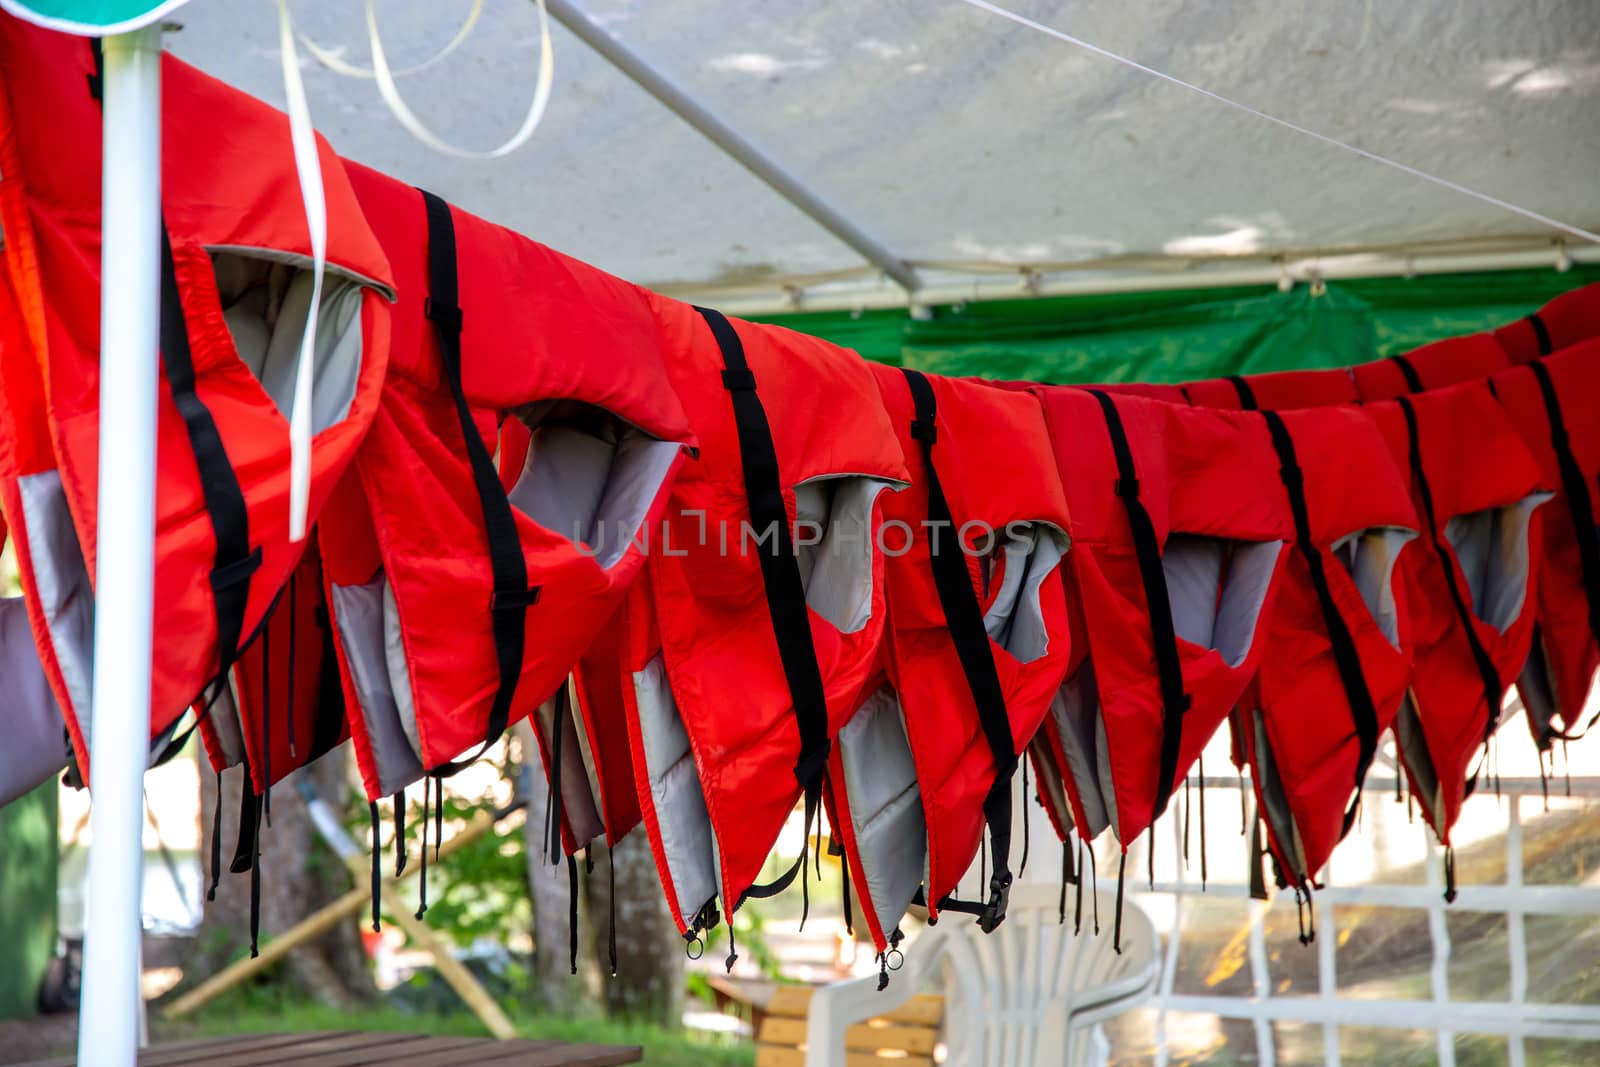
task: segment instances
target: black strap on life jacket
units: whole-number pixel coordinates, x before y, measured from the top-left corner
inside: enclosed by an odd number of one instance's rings
[[[1129,441],[1113,399],[1101,390],[1089,390],[1101,405],[1119,473],[1113,490],[1124,504],[1141,576],[1149,617],[1163,705],[1160,765],[1153,819],[1164,813],[1174,789],[1182,732],[1182,719],[1192,701],[1185,689],[1165,574],[1162,566],[1160,546],[1151,517],[1140,499],[1138,478]]]
[[[1431,491],[1422,462],[1417,418],[1411,400],[1401,397],[1397,401],[1406,421],[1411,473],[1417,488],[1430,541],[1442,568],[1453,606],[1468,643],[1473,660],[1481,679],[1487,704],[1487,718],[1484,734],[1485,744],[1498,722],[1503,685],[1498,673],[1476,630],[1475,618],[1460,587],[1451,555],[1442,542],[1437,528]]]
[[[1225,378],[1235,390],[1243,410],[1259,410],[1259,405],[1252,388],[1246,379],[1238,375],[1230,375]]]
[[[196,391],[196,378],[176,275],[170,237],[162,226],[160,260],[160,354],[173,402],[182,418],[197,467],[204,505],[216,545],[209,580],[212,593],[220,662],[213,684],[226,685],[227,672],[237,660],[252,576],[261,565],[261,550],[251,550],[245,497],[213,416]]]
[[[539,600],[540,587],[530,584],[513,511],[489,451],[479,434],[464,392],[461,343],[463,317],[459,302],[456,243],[450,205],[434,194],[419,189],[424,201],[428,232],[429,295],[425,298],[424,313],[435,329],[445,376],[450,386],[482,514],[494,581],[489,606],[499,676],[482,748],[472,756],[445,764],[434,773],[452,774],[469,764],[505,732],[522,667],[527,610]]]
[[[995,766],[995,777],[982,807],[994,849],[994,869],[987,883],[988,900],[977,907],[979,927],[988,934],[1004,919],[1012,878],[1009,863],[1012,815],[1011,780],[1018,762],[1008,712],[983,614],[966,564],[964,547],[939,478],[933,452],[938,438],[936,397],[926,376],[916,370],[903,369],[915,409],[910,433],[920,444],[926,469],[930,563],[943,615]],[[952,910],[961,910],[957,901],[942,905]]]
[[[1534,332],[1539,356],[1543,357],[1551,354],[1554,349],[1550,333],[1541,316],[1537,313],[1532,313],[1525,317]]]
[[[1295,526],[1296,544],[1307,565],[1339,676],[1358,739],[1359,753],[1354,784],[1357,794],[1346,809],[1341,837],[1351,829],[1359,805],[1360,789],[1376,752],[1380,730],[1377,710],[1365,678],[1352,634],[1332,595],[1326,571],[1326,559],[1320,547],[1313,540],[1310,528],[1303,473],[1298,464],[1293,440],[1280,415],[1274,412],[1263,412],[1280,465],[1280,476],[1286,489]]]
[[[769,884],[749,887],[739,899],[769,897],[782,891],[804,870],[809,854],[811,829],[818,817],[823,779],[830,750],[825,691],[815,652],[804,588],[783,496],[783,482],[771,428],[739,335],[725,316],[713,309],[696,307],[718,344],[724,365],[722,380],[731,402],[739,444],[742,473],[751,526],[757,534],[757,556],[762,574],[766,603],[794,713],[800,745],[794,776],[804,792],[805,816],[802,851],[797,864]],[[769,548],[763,544],[769,531],[773,534]],[[809,909],[806,896],[802,915]]]
[[[1527,364],[1538,384],[1549,425],[1552,448],[1556,456],[1579,556],[1591,635],[1600,642],[1600,537],[1587,479],[1574,454],[1556,389],[1546,366],[1538,361]],[[1553,735],[1564,740],[1575,740],[1588,730],[1570,734],[1553,730]]]
[[[1401,372],[1406,381],[1409,391],[1413,394],[1424,392],[1424,385],[1415,367],[1405,355],[1396,355],[1388,358]]]

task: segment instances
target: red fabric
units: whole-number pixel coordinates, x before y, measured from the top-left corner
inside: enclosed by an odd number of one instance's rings
[[[237,355],[220,306],[209,248],[230,247],[309,257],[310,248],[285,116],[169,57],[164,57],[162,196],[200,397],[211,411],[246,497],[251,546],[261,551],[261,565],[252,578],[243,633],[255,630],[305,547],[288,541],[288,423]],[[5,174],[18,177],[24,196],[10,198],[3,222],[8,242],[20,240],[18,276],[36,280],[23,298],[40,302],[22,313],[26,322],[42,322],[41,355],[49,429],[85,561],[94,571],[98,474],[101,114],[87,87],[93,68],[88,42],[0,19],[0,72],[8,100]],[[182,633],[188,640],[155,642],[152,678],[152,734],[169,727],[217,673],[220,659],[209,579],[216,552],[189,440],[163,375],[158,412],[158,471],[154,630],[158,634]],[[310,513],[314,518],[371,418],[387,350],[388,309],[380,293],[368,288],[361,309],[363,358],[349,415],[314,438]],[[328,259],[333,267],[386,286],[389,269],[354,200],[337,157],[319,140],[329,218]],[[88,711],[63,704],[69,721]],[[87,751],[79,750],[80,765],[87,771]]]
[[[793,773],[801,746],[765,596],[756,546],[740,534],[749,517],[731,401],[722,381],[723,357],[703,317],[688,305],[657,297],[669,372],[701,447],[697,461],[687,464],[676,481],[647,573],[667,676],[690,742],[716,844],[725,908],[732,908],[754,882],[802,790]],[[733,320],[771,425],[789,521],[795,520],[795,486],[812,478],[861,475],[905,482],[905,464],[866,364],[851,351],[781,328]],[[885,621],[882,561],[874,551],[870,618],[856,633],[843,633],[814,610],[810,611],[812,637],[825,694],[831,738],[853,710],[874,662]],[[640,803],[665,884],[671,881],[655,820],[635,717],[630,717]],[[628,665],[629,672],[641,671],[658,651],[644,635],[637,636]],[[876,537],[882,521],[882,496],[873,509],[870,536]],[[674,909],[682,930],[687,930],[682,909]],[[718,541],[726,530],[726,552]]]
[[[356,463],[399,618],[424,768],[435,768],[482,743],[499,675],[488,608],[493,578],[481,511],[451,391],[443,375],[434,327],[423,315],[428,288],[427,229],[420,192],[366,168],[351,165],[352,182],[393,263],[398,292],[394,354],[381,408]],[[655,314],[645,291],[453,208],[463,325],[462,344],[464,392],[491,451],[497,414],[551,399],[577,400],[603,409],[660,439],[689,443],[688,429],[663,369]],[[515,724],[555,691],[639,570],[643,556],[635,546],[608,568],[564,531],[549,530],[518,511],[517,530],[538,602],[528,610],[521,676],[509,720]],[[662,492],[645,522],[652,524],[666,500]]]
[[[929,549],[927,476],[921,443],[909,433],[916,413],[905,377],[896,367],[870,364],[909,472],[911,485],[883,502],[884,522],[904,524],[885,534],[889,630],[885,639],[884,674],[867,685],[863,697],[887,684],[897,696],[917,776],[927,833],[925,890],[931,916],[937,916],[937,902],[953,891],[977,852],[984,827],[983,802],[995,778],[995,764],[937,592]],[[950,511],[959,530],[971,523],[966,563],[983,610],[988,611],[1005,575],[997,569],[986,575],[972,545],[982,546],[985,530],[1003,532],[1010,523],[1047,523],[1065,533],[1070,524],[1047,430],[1035,396],[929,375],[937,406],[933,457]],[[1028,661],[1019,660],[995,640],[990,641],[1018,755],[1024,754],[1064,677],[1070,645],[1064,589],[1058,574],[1051,573],[1039,589],[1039,605],[1050,640],[1044,653]],[[886,949],[888,930],[881,929],[849,818],[842,816],[833,824],[843,837],[862,913],[879,952]],[[830,781],[835,809],[849,811],[842,738],[834,745]]]
[[[1103,731],[1115,802],[1112,830],[1124,848],[1151,824],[1157,799],[1163,715],[1149,613],[1123,502],[1114,491],[1119,477],[1106,424],[1096,399],[1087,391],[1062,387],[1039,388],[1073,524],[1067,599],[1082,604],[1073,635],[1069,687],[1091,677]],[[1216,650],[1177,638],[1184,683],[1191,705],[1182,717],[1180,754],[1172,787],[1177,785],[1239,698],[1265,651],[1261,621],[1270,618],[1293,526],[1280,495],[1261,490],[1277,482],[1277,466],[1264,425],[1256,415],[1205,410],[1122,396],[1113,398],[1127,432],[1144,503],[1163,547],[1171,534],[1185,533],[1240,542],[1282,542],[1254,630],[1239,662],[1229,665]],[[1065,783],[1075,826],[1091,825],[1069,774]],[[1067,765],[1056,723],[1047,718],[1047,746],[1059,768]]]
[[[1483,379],[1508,366],[1511,361],[1492,333],[1479,333],[1450,338],[1425,345],[1406,353],[1404,357],[1412,366],[1425,389],[1431,390]],[[1407,395],[1411,389],[1402,368],[1395,359],[1383,359],[1353,366],[1351,370],[1361,402],[1370,403]]]
[[[1292,839],[1268,818],[1269,841],[1281,867],[1297,884],[1319,872],[1340,838],[1344,814],[1354,794],[1361,746],[1307,561],[1298,548],[1290,553],[1274,611],[1267,625],[1260,670],[1239,706],[1243,716],[1259,715],[1270,751],[1262,753],[1251,722],[1238,732],[1254,768],[1252,777],[1259,799],[1268,779],[1274,775],[1292,820]],[[1408,493],[1406,478],[1373,420],[1357,407],[1288,412],[1283,417],[1303,478],[1311,542],[1322,555],[1323,569],[1336,610],[1352,636],[1365,684],[1377,713],[1379,737],[1393,721],[1409,679],[1410,647],[1403,583],[1397,566],[1384,587],[1394,597],[1395,639],[1391,640],[1380,627],[1352,576],[1339,542],[1365,531],[1404,530],[1414,534],[1420,524]],[[1413,542],[1396,550],[1402,558],[1420,550]]]
[[[1593,630],[1572,513],[1551,438],[1549,417],[1533,372],[1523,366],[1499,373],[1492,379],[1499,402],[1541,468],[1543,484],[1558,489],[1558,496],[1542,509],[1542,563],[1537,585],[1537,623],[1532,651],[1520,685],[1531,716],[1541,702],[1536,693],[1547,694],[1548,709],[1568,732],[1581,728],[1580,718],[1600,665],[1600,645]],[[1600,338],[1575,344],[1543,360],[1557,394],[1572,453],[1587,482],[1591,508],[1600,519],[1600,366]],[[1551,741],[1548,733],[1536,737],[1542,747]]]
[[[1549,337],[1551,353],[1600,336],[1600,283],[1593,283],[1556,296],[1536,313]],[[1493,334],[1513,362],[1526,362],[1548,353],[1542,351],[1538,331],[1531,320],[1534,316],[1526,316],[1496,330]]]
[[[1356,403],[1359,398],[1350,371],[1343,368],[1283,371],[1243,376],[1259,409],[1278,411]],[[1184,388],[1193,406],[1242,411],[1245,407],[1234,383],[1224,377],[1188,383]]]
[[[1437,783],[1437,793],[1428,787],[1426,775],[1408,759],[1407,772],[1428,821],[1445,844],[1467,793],[1468,769],[1485,739],[1491,715],[1499,717],[1499,699],[1491,709],[1447,584],[1445,566],[1451,567],[1464,601],[1471,605],[1471,591],[1459,560],[1445,533],[1450,519],[1479,511],[1508,507],[1549,488],[1533,456],[1483,382],[1436,390],[1410,397],[1417,417],[1421,464],[1431,490],[1436,535],[1445,552],[1442,560],[1425,530],[1419,544],[1403,553],[1401,562],[1415,651],[1409,696]],[[1529,589],[1504,630],[1496,629],[1474,613],[1470,623],[1494,665],[1504,691],[1526,662],[1532,636],[1536,599]],[[1398,401],[1367,405],[1399,466],[1409,474],[1411,461],[1405,420]],[[1542,552],[1541,509],[1533,511],[1528,532],[1528,582],[1536,584]],[[1426,523],[1418,486],[1413,479],[1410,489],[1420,517]],[[1497,551],[1503,557],[1513,546],[1501,546]]]

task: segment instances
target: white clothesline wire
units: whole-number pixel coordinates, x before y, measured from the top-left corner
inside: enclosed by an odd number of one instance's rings
[[[1258,109],[1156,69],[986,0],[959,0],[966,4],[1192,92],[1234,109],[1414,177],[1590,242],[1600,244],[1600,234],[1579,227],[1343,141]]]

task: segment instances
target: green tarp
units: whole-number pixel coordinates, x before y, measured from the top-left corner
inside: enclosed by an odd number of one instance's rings
[[[1346,365],[1400,353],[1434,340],[1492,328],[1534,310],[1562,291],[1600,280],[1600,266],[1577,266],[1566,272],[1546,269],[1329,282],[1319,294],[1302,282],[1286,293],[1274,287],[1228,288],[1010,300],[934,307],[930,318],[913,320],[905,311],[823,312],[767,317],[771,321],[854,348],[866,357],[945,374],[1056,382],[1179,381],[1280,369]]]

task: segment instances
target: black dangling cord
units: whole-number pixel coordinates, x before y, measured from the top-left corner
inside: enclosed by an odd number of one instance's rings
[[[577,975],[578,935],[578,871],[575,857],[569,854],[566,858],[569,888],[569,956],[570,974]]]
[[[1097,865],[1094,850],[1092,844],[1088,848],[1091,874],[1090,885],[1093,920],[1093,932],[1097,937],[1100,932],[1100,926],[1098,914]]]
[[[265,812],[266,825],[271,828],[271,788],[272,782],[270,732],[271,708],[270,689],[271,667],[269,641],[271,612],[269,610],[267,624],[263,626],[261,633],[262,663],[262,713],[261,734],[263,785],[262,802]]]
[[[1304,898],[1300,884],[1296,884],[1293,889],[1297,910],[1298,939],[1300,944],[1304,945],[1308,944],[1306,932]]]
[[[393,813],[395,828],[396,857],[395,878],[401,878],[408,860],[406,832],[407,816],[407,804],[404,787],[392,797]]]
[[[1058,903],[1058,925],[1065,925],[1065,920],[1067,889],[1071,872],[1071,851],[1067,842],[1062,843],[1062,858],[1060,892]]]
[[[424,793],[421,818],[421,848],[419,874],[419,908],[415,914],[416,919],[422,919],[427,910],[427,872],[428,850],[429,807],[431,779],[424,774]]]
[[[595,863],[591,847],[587,846],[584,849],[584,868],[585,874],[592,874],[595,868]]]
[[[1314,943],[1316,939],[1315,917],[1313,891],[1308,879],[1301,877],[1300,889],[1304,892],[1306,912],[1306,926],[1303,936],[1302,943],[1308,945]]]
[[[439,850],[442,839],[442,819],[444,803],[443,788],[443,778],[434,778],[434,859],[437,864],[439,857]]]
[[[1413,795],[1408,789],[1406,799],[1408,825],[1414,824],[1415,810],[1413,800]]]
[[[1498,732],[1490,738],[1489,745],[1485,755],[1487,760],[1491,755],[1493,757],[1491,774],[1497,800],[1503,800],[1501,781],[1499,770]]]
[[[1147,876],[1150,891],[1154,891],[1155,873],[1155,861],[1154,857],[1155,845],[1155,821],[1146,832],[1147,858]]]
[[[1201,890],[1205,891],[1208,878],[1206,843],[1206,822],[1205,777],[1203,758],[1203,753],[1199,756],[1197,767],[1199,778],[1198,796],[1199,810],[1199,850],[1201,881]]]
[[[1184,793],[1183,834],[1181,856],[1185,871],[1188,867],[1190,850],[1192,797],[1190,777],[1186,775],[1184,781]]]
[[[562,780],[562,754],[565,729],[559,700],[552,720],[552,735],[547,813],[550,823],[550,834],[548,838],[549,857],[552,865],[559,863],[564,850],[562,831],[563,807]]]
[[[1078,841],[1078,847],[1077,878],[1075,884],[1075,905],[1074,936],[1080,935],[1081,931],[1083,884],[1085,880],[1083,876],[1083,862],[1084,842],[1081,836]]]
[[[380,910],[381,900],[381,861],[378,807],[376,801],[369,801],[369,812],[371,827],[371,923],[373,932],[381,932]]]
[[[880,993],[886,989],[889,981],[887,962],[887,953],[879,953],[878,958],[880,965],[879,979],[877,985],[877,989]]]
[[[1025,758],[1022,761],[1023,791],[1022,814],[1022,852],[1017,873],[1018,879],[1026,871],[1029,849],[1029,823],[1028,800],[1030,795],[1029,774],[1029,760]]]
[[[1538,752],[1538,760],[1543,807],[1544,814],[1549,812],[1549,799],[1548,776],[1546,765],[1546,757],[1548,750]]]
[[[729,951],[725,961],[726,972],[730,974],[738,958],[736,947],[734,927],[732,919],[732,912],[730,908],[726,918],[729,937]]]
[[[983,888],[988,885],[987,870],[987,840],[984,831],[980,831],[980,877],[979,884],[981,893]]]
[[[296,601],[297,597],[297,582],[295,576],[291,575],[288,591],[288,648],[286,712],[289,753],[292,759],[297,760],[296,727],[294,715],[297,623]]]
[[[847,934],[854,937],[853,922],[853,912],[851,894],[850,872],[847,855],[841,854],[842,896],[842,908]]]
[[[1572,795],[1571,788],[1570,761],[1570,754],[1568,748],[1568,742],[1566,738],[1561,738],[1561,745],[1565,794],[1569,799]]]
[[[1249,831],[1249,821],[1246,792],[1247,788],[1242,771],[1239,775],[1239,791],[1241,822],[1240,837],[1247,836]]]
[[[1444,852],[1444,870],[1446,887],[1444,897],[1446,903],[1453,903],[1457,896],[1455,856],[1453,846],[1447,845]]]
[[[1397,760],[1395,772],[1395,802],[1398,804],[1403,802],[1403,772]]]
[[[214,901],[220,881],[221,863],[222,804],[222,771],[216,771],[217,794],[213,815],[210,846],[211,850],[210,862],[211,879],[207,894],[207,901]]]
[[[1123,911],[1124,892],[1125,878],[1126,852],[1124,848],[1119,863],[1119,868],[1116,897],[1113,938],[1113,948],[1115,953],[1120,955],[1122,951],[1120,941]]]
[[[802,914],[798,928],[802,931],[809,914],[809,859],[810,839],[809,826],[803,830],[801,866],[802,904]],[[729,918],[731,939],[731,914]]]
[[[250,955],[253,960],[259,956],[259,942],[261,887],[261,825],[262,807],[257,805],[255,815],[256,825],[251,870],[250,905],[250,936],[251,944]],[[246,780],[245,788],[249,789],[249,784]]]
[[[611,977],[617,977],[618,965],[616,930],[616,899],[615,858],[613,848],[608,844],[609,897],[608,958]]]

